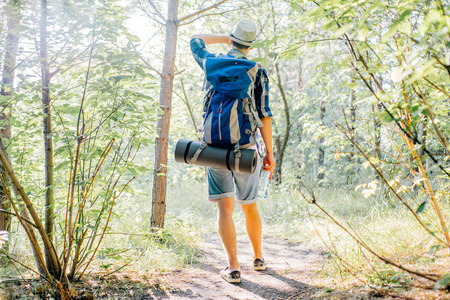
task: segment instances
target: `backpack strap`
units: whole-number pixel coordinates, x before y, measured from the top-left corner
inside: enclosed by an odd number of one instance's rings
[[[191,164],[195,164],[196,163],[199,156],[203,150],[207,147],[207,143],[206,142],[202,142],[200,146],[196,151],[191,159],[189,163]]]
[[[252,82],[249,89],[249,94],[251,101],[251,107],[252,107],[251,111],[256,123],[257,127],[261,127],[264,125],[263,124],[257,113],[256,101],[255,98],[254,91],[254,87],[256,76],[258,70],[264,68],[261,64],[257,62],[255,66],[251,69],[248,72],[252,80]]]
[[[239,143],[238,142],[235,146],[235,151],[234,149],[235,157],[235,170],[233,171],[237,172],[240,172],[239,165],[240,163],[241,153],[239,145]]]

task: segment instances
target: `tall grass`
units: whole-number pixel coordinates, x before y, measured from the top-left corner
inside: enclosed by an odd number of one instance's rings
[[[99,269],[111,272],[125,266],[122,270],[147,271],[153,270],[164,271],[176,269],[199,261],[203,254],[202,243],[206,235],[217,231],[217,206],[207,201],[207,190],[206,183],[199,179],[170,185],[168,191],[166,219],[166,227],[162,230],[151,230],[149,224],[150,203],[147,198],[136,195],[128,195],[135,201],[128,215],[124,210],[122,216],[114,219],[111,225],[111,229],[98,256],[95,265]],[[323,268],[324,274],[331,275],[338,279],[347,278],[353,273],[370,282],[378,283],[384,280],[390,282],[408,277],[389,266],[385,265],[362,249],[342,230],[332,222],[314,206],[307,203],[293,187],[271,185],[267,199],[260,200],[258,205],[263,222],[263,235],[286,239],[294,243],[301,242],[330,254]],[[435,270],[445,259],[449,259],[447,252],[438,247],[430,236],[403,207],[392,207],[391,202],[380,193],[366,199],[351,187],[329,188],[322,187],[315,190],[317,202],[346,227],[351,227],[370,247],[380,254],[403,264],[424,270]],[[245,234],[245,220],[241,208],[236,202],[234,218],[238,234]],[[18,251],[24,256],[24,245],[16,243],[12,251]],[[428,213],[433,213],[429,207],[420,215],[425,218]],[[118,206],[122,211],[127,203],[119,203]],[[446,213],[450,212],[447,205]]]
[[[362,239],[367,245],[380,255],[413,269],[428,273],[435,271],[439,273],[446,272],[441,265],[450,260],[449,254],[441,245],[437,245],[436,240],[422,228],[412,214],[402,207],[393,207],[389,199],[381,192],[367,199],[349,187],[329,189],[321,188],[315,191],[316,199],[319,204],[339,222]],[[330,254],[331,259],[324,265],[324,274],[345,278],[350,275],[355,275],[373,283],[394,283],[409,276],[382,262],[363,249],[346,233],[314,206],[305,202],[297,191],[281,188],[270,191],[268,200],[261,203],[261,211],[266,224],[266,233],[294,241],[307,243],[314,247],[320,247]],[[429,207],[419,216],[424,220],[432,218],[433,210]],[[450,213],[448,205],[444,211]]]

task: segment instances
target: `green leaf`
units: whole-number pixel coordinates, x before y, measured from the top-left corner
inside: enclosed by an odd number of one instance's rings
[[[391,79],[396,83],[401,81],[404,77],[404,67],[402,66],[400,66],[394,70],[391,74]]]
[[[435,245],[433,245],[428,252],[428,254],[433,255],[434,255],[435,252],[444,247],[442,246],[444,245],[437,244]]]
[[[424,64],[417,70],[413,73],[411,77],[408,81],[409,84],[411,84],[433,72],[435,71],[434,64],[436,63],[435,59],[431,59]]]
[[[364,163],[362,164],[365,169],[367,169],[370,165],[370,161],[364,161],[366,162],[362,162]]]
[[[55,172],[60,170],[63,169],[64,169],[69,166],[71,162],[69,160],[65,160],[67,161],[64,161],[60,163],[57,165],[56,166],[54,169]]]
[[[390,113],[389,113],[385,110],[380,113],[380,118],[386,122],[388,123],[394,121],[394,117],[393,119]]]
[[[346,24],[339,28],[333,35],[333,37],[337,38],[338,37],[342,36],[343,35],[349,30],[353,27],[354,24],[352,23],[348,23],[350,24]]]
[[[411,14],[412,10],[411,9],[407,9],[400,15],[399,19],[397,19],[389,29],[387,33],[382,37],[382,42],[385,42],[390,38],[398,31],[401,29],[403,31],[404,28],[400,28],[401,26],[403,27],[407,25],[403,23],[407,17]]]
[[[110,263],[108,264],[101,264],[100,266],[101,268],[107,270],[110,266],[114,265]]]
[[[298,11],[300,7],[299,3],[297,2],[291,2],[291,8],[296,11]]]
[[[114,81],[114,84],[116,84],[125,77],[122,75],[118,75],[116,76],[111,76],[107,79]]]
[[[418,214],[423,212],[425,208],[427,201],[425,201],[421,203],[417,209],[416,212]]]
[[[410,112],[413,113],[419,110],[420,106],[420,104],[414,104],[416,105],[412,105],[410,109]]]
[[[435,285],[432,287],[436,290],[444,290],[450,288],[450,273],[446,273],[448,274],[443,275],[441,279],[437,281]]]
[[[367,27],[363,27],[358,30],[358,40],[361,41],[366,41],[368,35],[370,31],[371,30]]]
[[[429,11],[429,12],[425,17],[422,23],[419,27],[419,31],[423,32],[421,33],[426,33],[429,31],[433,24],[434,24],[441,21],[442,19],[442,15],[440,11],[436,9],[433,9]]]
[[[140,38],[135,35],[131,34],[126,34],[127,39],[131,42],[139,42],[141,41]]]

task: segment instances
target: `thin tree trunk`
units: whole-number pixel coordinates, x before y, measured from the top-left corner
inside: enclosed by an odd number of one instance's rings
[[[21,222],[28,236],[35,260],[38,270],[39,274],[43,276],[47,276],[44,258],[37,238],[35,234],[34,229],[32,225],[26,222]],[[20,212],[19,213],[22,217],[28,220],[31,220],[25,203],[22,198],[21,200],[17,201]],[[13,191],[12,195],[8,190],[5,190],[5,197],[12,200],[16,198],[20,198],[20,194],[16,186],[12,182],[11,185]],[[7,165],[11,165],[9,156],[3,144],[2,139],[0,139],[0,150],[4,158]],[[1,176],[2,179],[2,183],[7,181],[6,178],[8,178],[10,183],[12,181],[10,177],[7,173],[3,163],[1,163],[4,172]],[[11,205],[14,211],[14,203],[11,203]]]
[[[47,47],[47,14],[48,16],[47,0],[41,0],[40,33],[40,54],[41,66],[42,88],[42,101],[44,117],[43,124],[44,153],[45,159],[45,230],[51,243],[53,244],[53,232],[54,224],[53,220],[54,208],[53,185],[53,146],[51,134],[52,133],[50,96],[49,85],[51,77],[49,70]],[[50,273],[58,278],[58,267],[54,265],[49,252],[51,249],[45,248],[45,253],[46,263]]]
[[[60,271],[59,262],[57,256],[56,251],[53,244],[49,239],[45,231],[45,228],[30,199],[14,173],[11,165],[8,158],[6,150],[3,141],[0,137],[0,164],[2,164],[5,169],[5,171],[12,184],[17,191],[17,195],[21,197],[24,205],[28,211],[40,235],[45,249],[45,253],[49,253],[49,256],[52,261],[51,265],[57,266],[57,275]],[[33,243],[32,236],[29,241]],[[38,249],[40,245],[36,245],[36,249]],[[29,219],[28,215],[26,219]],[[24,215],[26,216],[26,212]]]
[[[374,113],[373,125],[374,127],[374,141],[376,157],[379,159],[381,158],[380,141],[381,143],[381,124],[378,118],[378,117],[375,116],[377,110],[377,106],[376,108],[374,104],[372,107],[372,109]]]
[[[276,155],[276,166],[274,171],[275,175],[275,179],[277,183],[281,183],[282,177],[282,165],[285,151],[289,138],[291,126],[290,118],[290,114],[289,107],[287,99],[281,80],[281,75],[279,69],[279,65],[276,61],[275,66],[277,81],[277,86],[280,92],[283,103],[284,108],[285,120],[285,131],[283,137],[279,142],[275,144],[277,148]]]
[[[350,118],[352,129],[353,130],[357,129],[356,128],[356,114],[355,95],[355,91],[353,90],[351,90],[350,97]]]
[[[168,14],[166,24],[166,33],[165,50],[161,80],[161,86],[159,104],[163,113],[157,124],[158,135],[156,139],[155,152],[154,174],[152,196],[152,206],[151,227],[164,228],[164,222],[166,203],[166,193],[167,157],[171,107],[173,84],[178,26],[177,22],[178,14],[178,8],[179,0],[169,0],[168,5]]]
[[[303,93],[303,80],[302,63],[303,61],[301,57],[299,59],[297,82],[297,92],[299,96]]]
[[[427,129],[424,124],[425,123],[425,119],[423,122],[419,123],[418,128],[418,135],[417,137],[418,141],[421,145],[417,152],[420,158],[424,157],[426,145]],[[445,150],[443,154],[445,155]]]
[[[429,179],[426,171],[417,153],[416,154],[415,146],[412,140],[408,137],[406,137],[407,146],[408,146],[418,166],[421,177],[424,179],[424,185],[429,196],[429,202],[433,209],[440,223],[442,232],[444,236],[447,243],[448,248],[450,249],[450,235],[448,231],[448,228],[446,224],[445,218],[442,213],[438,199],[436,198],[434,190]]]
[[[320,137],[319,142],[319,146],[318,167],[318,172],[317,177],[319,180],[323,180],[325,175],[323,169],[325,161],[325,151],[323,143],[324,143],[324,137]],[[325,114],[326,110],[325,105],[325,101],[321,100],[320,103],[320,119],[322,126],[324,123]]]
[[[194,115],[193,110],[189,101],[184,84],[183,79],[180,78],[181,87],[183,95],[183,97],[180,97],[182,100],[186,105],[189,112],[189,113],[194,130],[195,134],[200,142],[201,138],[199,134],[199,130],[197,125],[195,119]]]
[[[299,61],[298,69],[297,86],[297,93],[299,98],[300,98],[302,93],[303,93],[303,80],[302,63],[302,59],[300,56]],[[297,175],[297,179],[301,179],[301,169],[303,165],[302,158],[303,151],[299,147],[296,152],[297,158],[296,164],[297,164],[299,172]],[[298,122],[297,131],[297,142],[296,140],[297,145],[301,145],[302,139],[303,129],[302,122]],[[300,118],[300,116],[297,117]]]
[[[5,54],[2,78],[1,92],[0,95],[6,98],[11,97],[14,86],[14,82],[16,62],[16,58],[19,38],[17,33],[20,23],[20,12],[17,0],[11,0],[9,4],[11,7],[9,8],[7,22],[7,29],[8,33],[6,38],[5,47]],[[0,116],[0,120],[6,120],[6,123],[1,130],[0,135],[4,138],[8,139],[11,138],[11,127],[9,123],[11,104],[6,104],[1,108],[2,112]],[[11,216],[0,212],[0,230],[10,230]],[[6,190],[7,187],[0,185],[0,207],[5,210],[9,210],[9,205],[7,201],[4,202]],[[5,174],[3,167],[0,167],[0,171],[4,176]]]
[[[274,172],[276,183],[281,183],[282,179],[282,166],[283,162],[284,154],[287,144],[289,137],[291,127],[290,120],[290,113],[286,95],[281,81],[281,75],[279,69],[279,64],[278,60],[274,63],[277,79],[276,84],[280,92],[281,98],[283,102],[284,111],[285,117],[285,131],[283,137],[281,137],[277,134],[274,139],[275,143],[274,144],[276,149],[275,154],[275,167]],[[273,27],[274,32],[277,32],[277,23],[275,19],[275,11],[273,3],[269,1],[271,8],[271,12]]]
[[[350,121],[351,129],[354,130],[356,129],[356,108],[355,101],[356,97],[355,95],[355,91],[352,89],[350,93]],[[352,180],[357,171],[357,165],[355,161],[355,156],[353,152],[357,151],[352,151],[352,152],[349,156],[348,159],[354,166],[350,171],[349,169],[349,174],[347,174],[347,180],[350,184]],[[351,148],[354,150],[356,150],[355,146],[352,143]],[[354,80],[351,81],[354,82]]]

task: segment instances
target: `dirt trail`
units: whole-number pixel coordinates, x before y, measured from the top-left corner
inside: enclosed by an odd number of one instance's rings
[[[264,238],[264,255],[268,265],[268,269],[264,271],[253,271],[251,245],[246,235],[239,236],[237,242],[239,259],[242,271],[242,282],[238,284],[231,284],[226,282],[220,277],[219,273],[227,264],[218,234],[213,234],[206,237],[203,247],[205,254],[200,263],[178,270],[161,273],[148,273],[140,271],[127,271],[116,273],[112,275],[104,275],[100,272],[88,277],[86,281],[75,283],[74,286],[79,292],[78,300],[107,299],[136,299],[140,300],[161,299],[212,299],[216,300],[225,299],[321,299],[379,299],[380,296],[364,288],[354,291],[341,291],[324,286],[327,281],[319,274],[325,258],[319,251],[302,244],[291,244],[282,239]],[[0,299],[15,299],[22,296],[22,299],[35,299],[38,295],[46,299],[49,294],[42,284],[37,285],[42,287],[37,290],[27,283],[17,285],[13,284],[6,285],[4,290],[0,289]],[[24,294],[30,297],[23,298]]]
[[[301,244],[291,244],[283,240],[270,238],[264,238],[264,255],[269,267],[266,271],[254,271],[252,265],[253,261],[251,247],[247,236],[239,236],[237,241],[238,247],[238,257],[242,270],[242,282],[238,284],[231,284],[224,281],[219,274],[220,270],[227,265],[218,234],[207,236],[204,246],[208,254],[204,258],[200,264],[195,265],[188,269],[180,270],[176,275],[165,277],[165,283],[171,288],[163,295],[153,295],[159,299],[298,299],[323,299],[327,298],[342,299],[369,299],[368,294],[364,297],[340,293],[336,294],[329,289],[314,287],[314,279],[321,268],[324,257],[318,250],[314,250]]]

